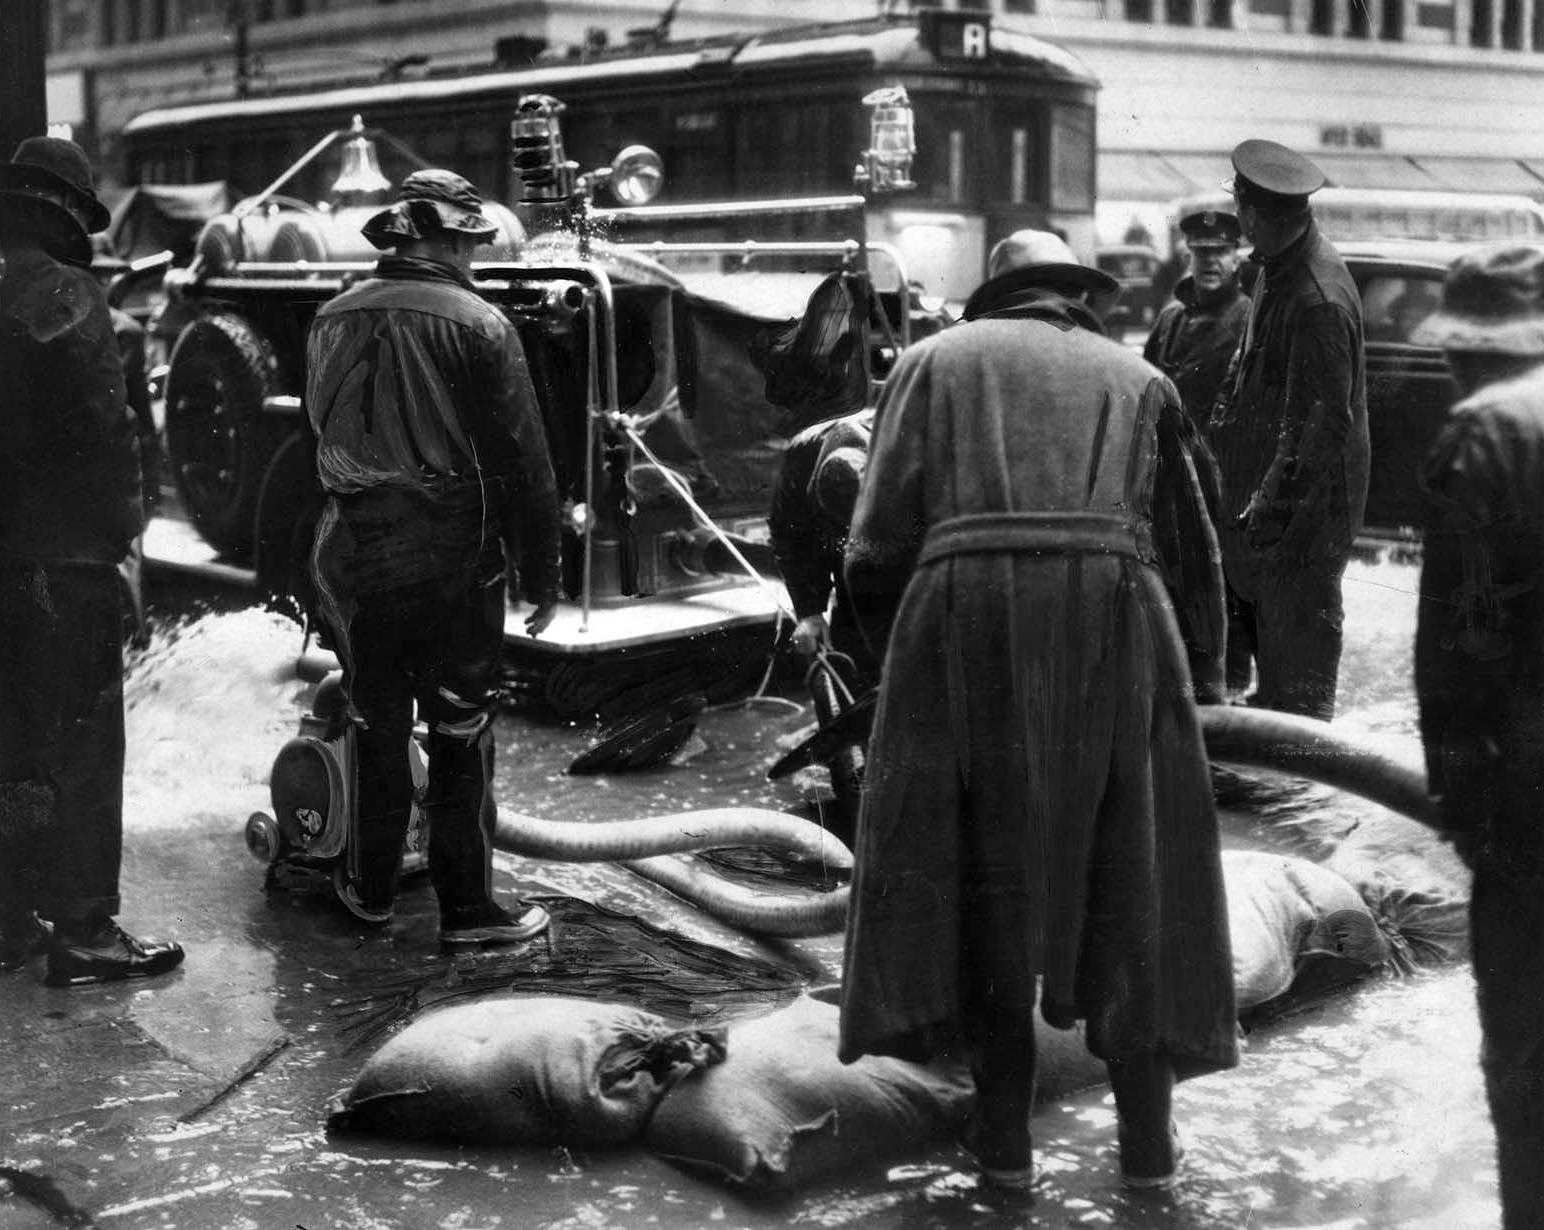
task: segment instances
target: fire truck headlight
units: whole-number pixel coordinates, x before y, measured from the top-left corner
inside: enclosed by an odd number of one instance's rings
[[[622,204],[628,206],[639,206],[647,204],[657,196],[662,186],[664,175],[662,162],[659,156],[647,146],[636,144],[625,147],[613,160],[607,184],[613,196]]]

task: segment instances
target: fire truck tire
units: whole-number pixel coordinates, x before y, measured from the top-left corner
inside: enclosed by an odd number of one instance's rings
[[[216,549],[233,558],[246,558],[252,549],[257,506],[264,472],[283,434],[285,423],[268,421],[263,410],[264,399],[277,390],[278,364],[271,345],[245,320],[233,314],[217,313],[196,319],[183,330],[172,352],[166,387],[166,431],[168,451],[179,497],[201,534]]]

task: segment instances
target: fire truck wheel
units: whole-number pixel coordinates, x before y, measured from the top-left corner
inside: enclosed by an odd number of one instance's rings
[[[229,556],[243,559],[251,551],[257,505],[264,471],[282,436],[283,423],[269,423],[263,411],[264,398],[276,390],[278,368],[273,349],[246,320],[231,314],[214,314],[194,320],[180,335],[171,355],[166,397],[166,436],[175,482],[183,504],[207,542]]]

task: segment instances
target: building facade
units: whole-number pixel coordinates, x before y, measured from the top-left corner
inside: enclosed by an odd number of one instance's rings
[[[1136,224],[1160,234],[1166,202],[1216,187],[1228,172],[1227,152],[1239,139],[1263,135],[1314,155],[1337,186],[1519,193],[1544,198],[1544,0],[935,0],[933,7],[983,7],[1074,53],[1100,78],[1098,194],[1102,237],[1113,240]],[[72,125],[112,168],[114,134],[131,115],[152,107],[343,80],[379,79],[491,62],[497,54],[532,55],[539,48],[611,46],[651,30],[682,37],[870,14],[884,0],[298,0],[51,0],[50,122]]]

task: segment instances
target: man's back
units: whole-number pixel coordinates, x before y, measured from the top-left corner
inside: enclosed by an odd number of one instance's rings
[[[35,245],[7,245],[0,268],[0,384],[5,390],[6,446],[0,457],[0,554],[117,562],[142,526],[137,452],[124,401],[124,376],[104,294],[87,270],[59,261]]]
[[[916,415],[916,401],[905,396],[907,382],[926,382],[929,411],[915,426],[930,442],[929,452],[941,468],[930,471],[926,486],[927,520],[962,514],[1020,510],[1125,509],[1135,492],[1128,488],[1141,459],[1131,456],[1138,447],[1150,448],[1156,405],[1144,404],[1144,395],[1160,374],[1130,350],[1082,327],[1065,327],[1059,320],[983,319],[942,333],[908,352],[892,378],[897,393],[886,400]]]
[[[524,367],[517,336],[497,311],[457,281],[430,275],[370,279],[339,296],[319,310],[308,343],[307,409],[318,439],[318,468],[325,488],[344,493],[376,487],[433,487],[471,480],[480,465],[478,436],[486,427],[487,381],[497,380],[505,363]]]

